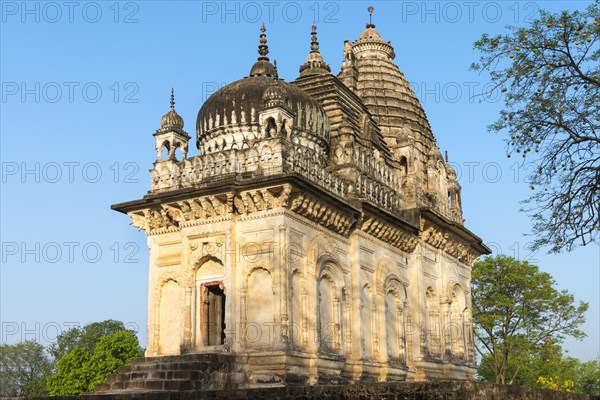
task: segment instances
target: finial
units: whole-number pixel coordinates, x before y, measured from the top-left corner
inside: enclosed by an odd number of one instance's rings
[[[260,56],[258,59],[259,61],[262,60],[269,61],[268,57],[266,57],[269,51],[268,49],[266,35],[265,33],[266,29],[263,21],[261,28],[260,43],[258,47],[258,51]]]
[[[369,17],[369,25],[368,23],[367,28],[374,28],[375,26],[372,22],[372,16],[374,9],[373,5],[368,7]]]
[[[320,51],[319,50],[319,44],[317,40],[317,34],[316,25],[314,24],[312,25],[311,38],[311,51],[312,53]]]
[[[448,152],[446,149],[445,154],[445,162],[448,163]]]
[[[318,53],[319,51],[319,43],[317,40],[317,27],[314,23],[313,26],[312,30],[310,34],[310,52],[313,53]]]
[[[273,64],[276,70],[277,70],[277,62],[275,58],[274,57],[274,61]]]
[[[174,88],[171,89],[170,107],[173,111],[174,110],[174,106],[175,102],[174,97]]]

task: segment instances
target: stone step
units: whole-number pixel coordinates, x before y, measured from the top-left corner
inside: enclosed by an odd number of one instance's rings
[[[111,384],[109,383],[100,383],[95,385],[94,390],[95,393],[104,393],[110,390],[111,386]]]
[[[94,393],[146,392],[157,391],[181,391],[231,388],[236,389],[238,385],[230,380],[239,380],[238,373],[232,373],[232,356],[224,354],[196,354],[180,356],[168,356],[149,358],[132,358],[129,365],[120,367],[117,373],[109,375],[105,383],[96,385]]]
[[[210,374],[210,372],[205,370],[149,370],[151,371],[140,372],[120,373],[115,375],[107,380],[107,383],[112,383],[116,381],[125,381],[154,380],[190,380],[194,381],[206,379]]]

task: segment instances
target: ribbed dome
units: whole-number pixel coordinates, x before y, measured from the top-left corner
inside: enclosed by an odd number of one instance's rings
[[[433,137],[430,126],[424,111],[419,101],[406,78],[393,61],[395,55],[394,50],[390,43],[381,38],[374,25],[369,24],[356,41],[352,43],[353,65],[341,68],[340,77],[344,76],[345,68],[355,68],[357,73],[355,91],[369,109],[381,129],[383,135],[389,143],[402,138],[400,134],[407,127],[432,139]]]
[[[161,127],[164,128],[183,129],[184,125],[183,118],[173,109],[172,109],[161,118]]]
[[[258,60],[253,66],[250,72],[250,77],[259,76],[264,76],[277,77],[278,75],[275,66],[268,61],[264,60]]]
[[[324,110],[317,101],[305,92],[290,84],[269,76],[255,76],[242,79],[225,86],[210,96],[201,108],[198,114],[197,125],[197,142],[198,148],[207,140],[232,133],[236,127],[253,134],[254,138],[259,137],[261,128],[259,118],[259,113],[273,107],[282,107],[291,113],[293,117],[293,124],[290,128],[294,131],[308,134],[320,145],[328,149],[329,143],[328,120]]]
[[[162,116],[160,122],[161,126],[160,130],[170,130],[179,131],[183,129],[184,125],[184,121],[182,117],[175,111],[174,104],[175,104],[174,97],[174,90],[172,89],[171,93],[170,110],[166,114]]]
[[[226,85],[208,98],[199,111],[197,121],[197,146],[201,153],[210,152],[236,147],[240,148],[250,146],[252,141],[268,137],[271,133],[266,131],[268,119],[278,115],[279,120],[272,123],[281,125],[278,129],[295,143],[301,143],[325,155],[329,150],[329,121],[324,109],[315,99],[297,87],[279,79],[275,68],[266,56],[268,52],[263,24],[259,50],[260,57],[251,69],[250,76]],[[281,113],[272,114],[275,109],[280,109]]]

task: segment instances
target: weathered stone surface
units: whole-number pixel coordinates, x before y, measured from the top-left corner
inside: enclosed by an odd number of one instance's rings
[[[171,107],[155,137],[158,154],[167,146],[170,156],[157,159],[152,170],[150,190],[142,199],[112,207],[131,216],[133,225],[146,233],[150,251],[147,359],[134,361],[96,390],[100,391],[232,389],[355,383],[442,380],[472,380],[476,369],[473,347],[470,288],[471,266],[480,255],[490,252],[480,239],[463,226],[460,186],[448,161],[442,157],[420,104],[393,60],[394,50],[370,24],[355,42],[346,46],[342,71],[337,79],[320,55],[315,26],[312,31],[310,53],[297,81],[283,83],[269,59],[265,28],[260,36],[259,57],[247,77],[221,88],[206,101],[197,117],[197,156],[187,157],[188,134],[183,131],[183,120]],[[172,148],[182,149],[180,161]]]
[[[59,397],[12,398],[12,400],[191,400],[240,399],[279,400],[287,399],[294,400],[316,400],[323,399],[356,400],[600,400],[599,396],[578,395],[570,393],[505,385],[498,385],[475,382],[446,382],[442,381],[430,383],[381,383],[327,386],[304,386],[257,389],[202,391],[166,391],[151,393],[125,393],[101,395],[90,395]]]

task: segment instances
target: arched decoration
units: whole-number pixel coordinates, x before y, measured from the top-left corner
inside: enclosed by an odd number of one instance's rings
[[[271,147],[267,145],[262,145],[259,151],[260,153],[260,161],[259,166],[263,171],[268,172],[272,171],[277,165],[274,159],[274,152]]]
[[[343,297],[344,279],[344,274],[339,266],[329,259],[321,264],[320,272],[317,281],[317,294],[318,298],[317,305],[318,317],[317,321],[319,342],[319,348],[321,352],[341,354],[343,350],[341,345],[344,326],[343,309],[344,295]]]
[[[183,309],[182,306],[182,291],[178,282],[170,279],[163,283],[160,289],[160,297],[159,314],[158,318],[159,322],[158,354],[163,355],[175,355],[180,354],[180,348],[182,340],[181,336],[183,331],[182,320]]]
[[[404,177],[408,175],[408,164],[407,157],[403,156],[401,156],[399,160],[400,170],[401,176]]]
[[[395,263],[390,256],[386,254],[382,258],[379,263],[376,269],[376,289],[379,293],[384,294],[386,286],[388,281],[393,280],[399,282],[403,281],[397,273],[397,268],[394,268],[396,264]]]
[[[312,275],[316,278],[320,275],[322,267],[329,264],[340,265],[339,255],[340,257],[340,251],[339,247],[335,241],[329,240],[321,234],[317,234],[309,243],[306,250],[307,261],[309,266],[308,273]]]
[[[215,275],[224,276],[224,268],[223,264],[220,259],[213,255],[209,254],[202,257],[196,262],[194,264],[192,270],[196,275],[211,275],[211,276]],[[217,251],[216,244],[208,244],[215,246],[214,251]]]
[[[386,332],[386,341],[387,357],[388,361],[405,361],[405,347],[406,349],[404,305],[407,299],[407,294],[405,286],[394,276],[392,275],[385,280],[384,287],[384,304]]]
[[[451,343],[452,353],[455,358],[462,360],[466,360],[467,350],[467,324],[468,312],[465,295],[464,291],[459,284],[454,284],[451,293],[450,315],[448,319],[451,324],[450,335],[451,333]]]
[[[291,332],[290,336],[292,344],[297,348],[302,348],[304,344],[304,334],[308,325],[306,320],[306,316],[304,312],[304,308],[306,303],[306,292],[304,288],[304,281],[303,276],[300,270],[296,269],[292,273],[290,287],[291,321]]]
[[[372,289],[369,284],[365,284],[361,289],[360,300],[360,315],[361,337],[361,353],[363,359],[369,359],[373,357],[373,338],[374,334],[373,329],[373,316],[375,315],[373,307],[373,296]]]
[[[272,275],[266,268],[258,267],[251,270],[247,278],[247,289],[248,297],[252,299],[252,306],[244,310],[246,314],[246,324],[244,338],[247,346],[251,348],[272,346],[275,343],[280,341],[279,335],[280,331],[275,329],[275,301]]]
[[[162,143],[157,149],[157,161],[169,160],[170,156],[170,146],[169,141],[166,140],[162,142]]]
[[[244,160],[245,165],[244,166],[243,170],[246,171],[254,171],[258,162],[259,158],[256,150],[253,146],[252,148],[249,148],[246,152],[246,156]]]
[[[287,138],[288,136],[288,132],[291,132],[289,125],[289,123],[287,119],[285,119],[282,121],[281,128],[281,136]]]
[[[266,120],[265,125],[265,136],[266,138],[275,137],[277,133],[277,127],[274,118],[271,117]]]
[[[441,357],[442,353],[440,326],[439,304],[439,300],[437,295],[431,286],[427,288],[425,295],[426,299],[425,303],[426,307],[425,324],[425,338],[426,352],[428,356],[437,358]]]
[[[221,261],[217,258],[211,255],[206,255],[199,259],[193,266],[194,279],[193,290],[194,308],[192,320],[193,320],[193,341],[196,347],[220,345],[224,344],[225,334],[225,320],[226,292],[224,284],[224,267]]]

